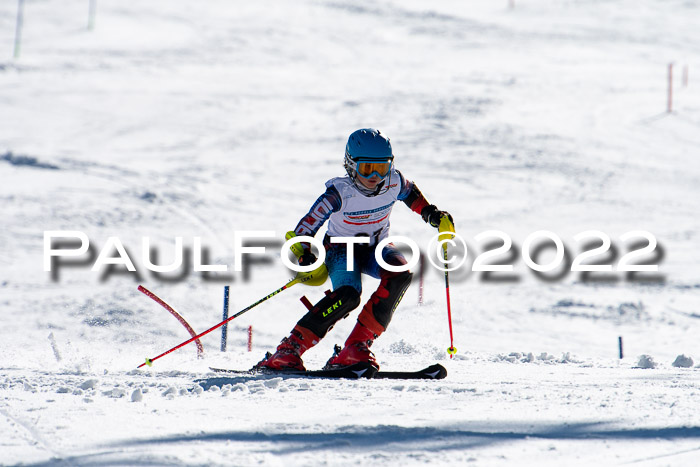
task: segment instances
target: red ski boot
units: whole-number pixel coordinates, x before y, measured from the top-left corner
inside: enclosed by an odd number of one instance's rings
[[[272,370],[286,370],[290,369],[304,371],[306,370],[303,363],[301,356],[306,350],[314,345],[318,342],[319,338],[309,331],[296,325],[289,337],[284,338],[279,345],[274,354],[268,352],[265,358],[257,364],[254,368],[266,368]]]
[[[342,351],[339,346],[335,346],[335,354],[327,362],[324,369],[334,369],[349,366],[358,363],[365,362],[379,369],[379,365],[376,361],[374,354],[369,349],[373,341],[377,336],[362,324],[358,322],[346,341]]]

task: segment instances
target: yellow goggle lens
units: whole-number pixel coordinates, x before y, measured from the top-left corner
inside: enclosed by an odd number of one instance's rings
[[[358,174],[364,177],[368,177],[376,172],[379,176],[384,177],[389,173],[391,166],[391,162],[381,163],[359,162],[357,170]]]

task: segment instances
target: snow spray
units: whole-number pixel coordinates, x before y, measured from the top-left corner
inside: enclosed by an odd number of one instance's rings
[[[51,332],[48,336],[53,352],[57,362],[61,362],[61,356],[59,352],[55,338],[53,332]]]

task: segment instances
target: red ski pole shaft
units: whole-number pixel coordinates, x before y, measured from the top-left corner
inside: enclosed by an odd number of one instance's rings
[[[230,317],[201,333],[151,359],[147,358],[145,362],[139,365],[137,368],[141,368],[146,365],[150,366],[153,362],[170,353],[188,344],[213,331],[248,311],[258,305],[299,282],[299,278],[295,278],[280,288]]]
[[[448,353],[450,354],[450,358],[453,358],[453,355],[456,354],[457,349],[454,347],[453,340],[453,331],[451,313],[451,309],[449,287],[448,267],[447,258],[447,250],[446,245],[443,249],[443,254],[445,270],[446,299],[449,328],[450,338],[450,346],[448,349]]]

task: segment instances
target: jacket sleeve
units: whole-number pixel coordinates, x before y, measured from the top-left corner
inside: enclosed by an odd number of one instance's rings
[[[402,201],[413,211],[420,215],[425,207],[429,206],[428,202],[416,185],[416,184],[406,179],[399,173],[401,177],[401,183],[402,187],[397,199]]]
[[[342,202],[340,194],[333,185],[329,185],[326,190],[314,203],[306,215],[298,223],[294,230],[298,236],[314,236],[333,212],[338,212],[341,208]]]

